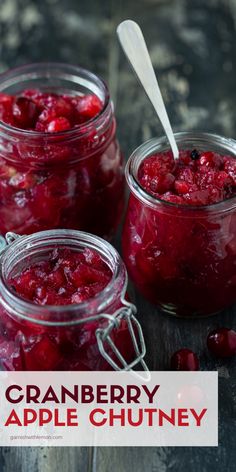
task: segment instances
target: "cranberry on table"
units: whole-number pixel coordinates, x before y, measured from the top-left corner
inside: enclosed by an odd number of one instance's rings
[[[182,348],[174,353],[171,358],[171,368],[172,370],[181,371],[195,371],[199,370],[199,361],[197,355],[192,351],[186,348]]]
[[[221,358],[230,357],[236,355],[236,331],[228,328],[222,327],[223,328],[218,328],[209,333],[207,339],[207,345],[210,352],[215,356]]]

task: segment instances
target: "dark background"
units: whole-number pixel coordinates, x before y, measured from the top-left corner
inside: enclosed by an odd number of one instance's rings
[[[37,0],[0,0],[0,70],[35,61],[62,61],[81,65],[99,74],[108,82],[116,110],[119,140],[127,158],[131,151],[145,140],[163,134],[160,125],[118,45],[115,32],[117,24],[123,19],[132,18],[139,22],[144,32],[172,123],[175,129],[180,131],[189,130],[211,131],[236,139],[236,116],[235,112],[236,98],[236,0]],[[217,316],[203,320],[187,321],[174,319],[164,316],[134,292],[134,297],[145,334],[148,348],[147,361],[151,369],[168,369],[171,354],[181,347],[187,347],[198,352],[203,370],[219,370],[219,448],[101,448],[97,449],[75,448],[0,448],[0,472],[78,472],[184,472],[188,470],[195,472],[230,472],[235,470],[236,454],[236,359],[217,363],[207,352],[205,342],[208,331],[218,326],[236,327],[236,307],[232,308]]]

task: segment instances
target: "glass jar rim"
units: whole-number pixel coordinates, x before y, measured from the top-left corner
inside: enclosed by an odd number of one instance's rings
[[[94,313],[101,313],[110,304],[117,299],[117,288],[121,284],[121,299],[125,292],[127,284],[127,274],[125,266],[120,256],[116,250],[111,244],[99,237],[82,231],[64,229],[66,230],[57,229],[55,230],[42,231],[26,236],[20,236],[4,250],[0,257],[0,292],[3,305],[15,316],[39,324],[54,326],[74,325],[81,322],[82,315],[87,312],[91,313],[91,304]],[[15,257],[27,249],[31,250],[40,246],[46,246],[47,242],[51,244],[57,244],[57,247],[72,244],[76,244],[80,247],[90,247],[92,248],[107,258],[107,262],[112,272],[112,277],[104,289],[91,298],[78,304],[64,305],[38,305],[24,299],[16,294],[9,286],[6,279],[6,265],[12,262],[11,256]],[[66,315],[66,321],[58,321],[58,317],[63,314]],[[49,322],[48,317],[49,311],[52,315]],[[56,321],[52,319],[54,315],[56,317]],[[67,319],[67,315],[72,318]]]
[[[157,205],[171,209],[176,208],[181,211],[196,212],[208,211],[212,212],[219,211],[228,211],[235,207],[236,209],[236,195],[230,198],[213,204],[199,206],[193,205],[182,204],[166,201],[152,195],[141,186],[137,177],[137,173],[141,163],[145,158],[158,152],[169,150],[170,146],[166,136],[163,136],[159,138],[153,138],[145,142],[133,151],[126,164],[125,171],[126,180],[131,191],[137,198],[155,209]],[[230,152],[236,159],[236,141],[231,138],[227,138],[216,134],[203,132],[189,132],[187,131],[174,133],[177,144],[183,142],[187,141],[205,145],[217,146],[222,150]]]
[[[113,110],[110,98],[109,90],[106,83],[102,78],[90,71],[79,66],[58,62],[33,62],[35,63],[28,64],[10,69],[0,74],[0,93],[4,93],[5,88],[18,82],[21,75],[25,79],[33,74],[33,78],[37,78],[36,74],[41,70],[46,79],[49,77],[48,73],[58,73],[58,71],[72,77],[75,84],[76,82],[76,77],[84,77],[85,82],[96,82],[98,87],[104,95],[104,100],[102,109],[97,115],[89,120],[85,123],[80,124],[74,128],[63,131],[51,133],[39,131],[26,130],[15,127],[0,120],[0,132],[4,133],[13,138],[13,139],[19,137],[31,140],[47,139],[48,143],[52,142],[55,143],[62,140],[67,140],[69,141],[80,136],[84,136],[90,133],[95,127],[98,128],[102,127],[105,119],[110,116]]]

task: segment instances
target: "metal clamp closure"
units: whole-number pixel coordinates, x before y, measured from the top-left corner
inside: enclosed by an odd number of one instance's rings
[[[7,232],[5,236],[5,238],[2,236],[0,236],[0,255],[4,252],[8,245],[12,244],[15,240],[21,237],[21,236],[13,232]]]
[[[104,328],[97,328],[96,333],[97,341],[100,353],[113,368],[118,371],[129,371],[139,364],[141,364],[143,370],[148,371],[148,368],[143,359],[146,353],[146,348],[142,330],[140,323],[134,315],[137,311],[136,306],[124,300],[122,300],[125,306],[123,306],[112,315],[103,314],[103,318],[108,318],[108,325]],[[123,355],[113,341],[111,336],[115,329],[118,328],[122,320],[126,321],[131,340],[136,357],[131,361],[127,362]],[[106,346],[115,355],[113,359],[108,352]],[[119,364],[116,362],[119,361]]]
[[[126,300],[122,294],[121,299],[122,306],[112,314],[108,314],[104,313],[85,317],[80,320],[77,324],[82,324],[87,322],[107,319],[107,325],[103,328],[98,328],[96,331],[96,335],[99,352],[108,363],[112,366],[114,370],[121,371],[131,371],[140,378],[141,376],[132,369],[140,363],[142,370],[146,371],[146,377],[141,378],[147,382],[150,378],[150,372],[144,360],[146,349],[144,338],[141,326],[135,315],[137,312],[136,306]],[[126,361],[123,355],[115,344],[112,338],[112,335],[121,323],[123,319],[126,322],[134,352],[136,357],[131,361]],[[5,249],[21,236],[13,232],[7,232],[5,238],[0,235],[0,256],[5,250]],[[115,357],[110,357],[112,352]]]

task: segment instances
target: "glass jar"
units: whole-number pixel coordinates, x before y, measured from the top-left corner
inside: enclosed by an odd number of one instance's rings
[[[139,363],[146,370],[146,365],[143,360],[145,353],[145,346],[140,325],[134,315],[136,307],[125,299],[127,284],[127,274],[124,264],[116,250],[107,242],[90,234],[77,231],[65,230],[42,231],[29,236],[19,236],[13,233],[7,233],[6,240],[1,236],[0,279],[0,363],[2,368],[6,370],[108,370],[112,368],[119,370],[129,370]],[[67,248],[74,252],[82,251],[86,247],[98,252],[112,272],[111,280],[105,288],[87,301],[77,304],[54,306],[46,305],[40,306],[19,296],[9,284],[9,278],[16,276],[25,268],[35,263],[47,260],[55,248]]]
[[[71,65],[52,63],[25,65],[0,75],[0,93],[19,95],[24,89],[39,89],[44,92],[72,95],[96,94],[104,105],[99,115],[87,122],[69,130],[56,133],[50,133],[22,130],[0,121],[0,232],[3,236],[8,231],[14,231],[20,234],[30,234],[36,231],[57,228],[69,228],[83,230],[109,238],[118,225],[122,213],[124,198],[124,185],[123,160],[116,137],[116,124],[108,89],[104,82],[91,72]]]
[[[141,187],[138,181],[138,170],[141,163],[147,156],[170,149],[166,138],[150,140],[135,150],[128,161],[126,169],[126,178],[131,191],[123,233],[123,255],[129,274],[141,292],[152,302],[161,307],[163,311],[175,315],[188,317],[213,314],[236,302],[236,197],[214,204],[200,207],[177,204],[164,201],[152,196]],[[197,149],[201,151],[214,151],[220,154],[230,155],[236,158],[236,142],[213,134],[184,132],[175,134],[176,141],[180,149]]]

